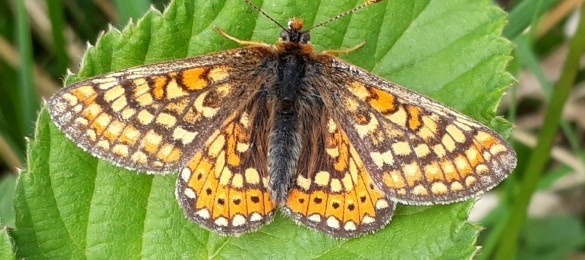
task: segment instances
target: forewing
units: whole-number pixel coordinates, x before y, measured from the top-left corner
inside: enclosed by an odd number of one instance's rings
[[[126,168],[150,172],[165,172],[177,170],[186,165],[217,127],[260,87],[259,79],[265,76],[253,72],[269,52],[266,48],[259,47],[232,50],[191,58],[163,63],[141,66],[103,75],[76,83],[61,90],[52,96],[48,103],[52,119],[63,132],[80,147],[93,155],[113,162]]]
[[[182,170],[177,181],[177,196],[180,204],[184,209],[189,218],[209,229],[224,234],[238,234],[256,229],[261,225],[272,220],[275,207],[270,197],[268,186],[267,151],[267,118],[266,98],[264,93],[258,93],[242,111],[235,112],[224,122],[222,127],[214,130],[210,137],[205,143],[205,147],[197,152],[186,168]]]
[[[424,204],[447,203],[462,200],[491,189],[509,175],[516,165],[516,156],[514,150],[505,140],[492,130],[478,122],[429,98],[389,82],[361,69],[330,56],[323,55],[324,74],[328,75],[319,86],[327,86],[319,90],[327,107],[336,107],[334,118],[338,120],[341,128],[345,130],[351,142],[364,163],[368,173],[380,189],[390,198],[406,204]]]
[[[390,220],[395,207],[394,203],[385,198],[383,191],[378,188],[368,173],[356,149],[341,126],[331,115],[328,111],[312,108],[301,118],[303,133],[303,142],[300,154],[297,175],[284,207],[285,212],[298,222],[336,237],[353,237],[377,230],[385,226]]]

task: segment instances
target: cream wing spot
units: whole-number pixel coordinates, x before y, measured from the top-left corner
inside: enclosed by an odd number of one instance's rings
[[[322,186],[326,186],[329,182],[330,176],[329,172],[323,171],[321,171],[317,173],[315,177],[315,184]]]
[[[375,204],[376,209],[380,209],[378,210],[384,209],[389,207],[388,201],[385,199],[378,199],[376,202],[376,206]]]
[[[225,136],[221,134],[217,136],[217,137],[209,147],[208,154],[210,157],[215,158],[223,148],[225,144]]]
[[[108,126],[112,119],[112,117],[104,113],[103,113],[95,119],[94,124],[96,124],[102,129],[103,129]]]
[[[238,173],[237,173],[235,174],[234,175],[231,184],[233,187],[238,188],[243,188],[243,178],[242,174]]]
[[[392,148],[395,154],[400,155],[409,155],[412,151],[409,144],[406,142],[397,142],[392,145]]]
[[[252,184],[258,184],[260,183],[260,179],[259,174],[256,169],[252,168],[249,168],[245,170],[245,172],[246,182]]]
[[[125,96],[122,96],[120,97],[112,103],[112,109],[114,112],[118,112],[125,108],[128,104]]]
[[[446,127],[446,130],[456,142],[460,143],[464,143],[466,140],[466,138],[463,132],[458,128],[454,125],[451,124]]]
[[[420,196],[421,195],[425,196],[428,195],[428,191],[424,186],[419,184],[413,188],[413,194]]]
[[[312,215],[308,217],[308,221],[309,220],[313,222],[317,223],[321,222],[321,215],[317,214],[312,214]]]
[[[391,151],[387,151],[383,153],[377,152],[371,152],[370,155],[371,158],[378,168],[381,168],[385,165],[383,164],[392,165],[394,164],[394,159]]]
[[[228,226],[228,222],[227,218],[223,217],[218,217],[214,222],[217,226],[221,226],[224,227]]]
[[[166,87],[167,89],[166,94],[167,92],[167,97],[168,99],[172,99],[183,96],[187,95],[187,93],[180,87],[178,85],[175,79],[173,78],[172,80],[167,83]]]
[[[353,221],[349,220],[351,221],[346,222],[344,226],[344,229],[347,231],[355,231],[357,229],[356,225]]]
[[[209,118],[214,116],[219,112],[219,108],[215,108],[207,107],[204,104],[205,99],[208,93],[209,92],[205,92],[205,93],[200,94],[196,99],[194,103],[195,109],[199,112],[205,117]]]
[[[360,138],[364,138],[366,136],[370,133],[374,132],[379,127],[379,123],[375,116],[374,115],[370,113],[370,118],[369,122],[365,125],[356,124],[355,126],[354,126],[360,137]]]
[[[239,123],[240,122],[244,127],[244,128],[248,128],[250,124],[248,112],[243,112],[240,117]]]
[[[190,199],[196,199],[196,195],[194,191],[190,188],[186,188],[183,193],[184,193],[185,196]]]
[[[337,158],[339,155],[339,150],[336,146],[335,148],[326,148],[326,153],[333,158]]]
[[[116,144],[113,148],[112,151],[116,154],[124,157],[128,157],[129,155],[129,150],[127,145]]]
[[[263,219],[262,215],[258,214],[260,213],[254,212],[253,212],[250,217],[250,221],[259,221]]]
[[[343,178],[341,180],[344,186],[345,190],[349,191],[353,189],[354,185],[350,174],[346,173],[345,173]]]
[[[93,119],[101,113],[102,111],[101,107],[95,103],[92,103],[85,108],[82,113],[87,117],[91,119]]]
[[[198,134],[198,132],[189,131],[179,126],[173,130],[173,132],[172,136],[174,140],[178,140],[179,141],[185,145],[190,144]]]
[[[405,110],[402,106],[399,106],[397,111],[387,116],[388,120],[389,119],[394,123],[401,126],[405,126],[407,123],[407,114]]]
[[[420,158],[427,156],[429,153],[430,155],[430,150],[428,146],[429,145],[424,144],[420,144],[415,147],[415,154]]]
[[[153,97],[149,93],[145,93],[141,95],[135,100],[143,107],[147,107],[153,104]]]
[[[457,147],[457,146],[454,141],[451,137],[451,136],[447,134],[443,136],[442,141],[443,144],[448,151],[453,152]]]
[[[180,175],[183,181],[187,183],[188,183],[192,174],[192,172],[190,168],[186,167],[182,169]]]
[[[222,150],[218,155],[216,158],[216,160],[214,166],[214,172],[217,174],[221,173],[223,171],[225,164],[225,151]]]
[[[80,113],[83,109],[83,106],[80,104],[78,104],[73,107],[73,111],[76,113]]]
[[[375,222],[376,221],[375,218],[372,217],[368,214],[366,214],[362,219],[362,223],[366,224],[370,224]]]
[[[334,216],[330,216],[327,220],[326,223],[328,227],[335,229],[339,229],[340,225],[339,219],[338,221]]]
[[[237,214],[233,217],[232,221],[232,225],[235,226],[240,226],[244,225],[247,221],[246,222],[246,218],[239,214]]]
[[[330,118],[328,122],[327,127],[328,132],[333,134],[334,133],[335,133],[337,129],[337,125],[334,120]]]
[[[131,118],[135,113],[136,115],[136,111],[135,109],[127,108],[126,108],[122,111],[121,116],[122,114],[122,119],[127,120]]]
[[[108,141],[104,140],[100,140],[97,144],[97,146],[103,149],[104,150],[108,150],[110,149],[110,145]]]
[[[117,84],[117,81],[116,74],[113,74],[109,76],[111,77],[97,78],[92,81],[97,84],[99,84],[100,89],[108,89]]]
[[[475,169],[478,174],[481,175],[488,173],[489,173],[489,169],[486,165],[482,164],[478,164],[480,165],[477,165]]]
[[[473,186],[477,181],[477,179],[475,177],[471,176],[467,176],[467,178],[465,180],[465,185],[468,187]]]
[[[491,153],[487,151],[484,151],[483,154],[484,159],[488,161],[492,160],[491,159]]]
[[[497,145],[493,145],[490,149],[490,153],[494,155],[498,155],[500,153],[505,152],[507,151],[506,147],[500,144],[495,144]]]
[[[433,150],[438,157],[442,158],[446,156],[446,152],[444,148],[443,149],[443,145],[439,144],[438,144],[433,147]]]
[[[204,208],[200,210],[195,213],[195,214],[203,219],[209,219],[210,217],[210,213],[208,209]]]
[[[146,163],[148,160],[148,158],[146,154],[140,151],[138,151],[134,153],[131,158],[133,159],[131,160],[141,163]]]
[[[78,125],[85,126],[86,126],[90,123],[89,122],[87,119],[80,117],[81,118],[76,118],[74,122]]]
[[[237,151],[241,153],[245,153],[249,148],[249,144],[247,143],[238,142],[236,148]]]
[[[108,102],[111,102],[117,98],[124,94],[125,90],[124,89],[121,85],[118,85],[106,91],[104,95],[104,99]]]
[[[299,174],[296,182],[298,186],[302,188],[302,189],[306,191],[310,189],[311,184],[311,180],[307,178],[306,178],[301,174]]]
[[[332,179],[331,180],[330,185],[331,191],[336,192],[341,192],[343,188],[339,179],[334,178]]]
[[[167,113],[160,113],[157,117],[156,119],[156,123],[163,126],[168,129],[169,129],[175,126],[177,121],[175,117]]]
[[[224,167],[219,180],[219,184],[223,186],[225,186],[229,184],[231,179],[233,175],[233,173],[226,167]]]
[[[77,104],[78,103],[78,99],[73,95],[69,93],[64,93],[62,96],[62,98],[68,102],[69,106],[73,106]]]
[[[456,181],[454,181],[451,185],[450,189],[453,191],[459,191],[463,190],[463,187],[460,182]]]
[[[154,120],[154,116],[149,112],[145,110],[142,110],[138,113],[137,118],[138,116],[138,121],[143,125],[148,125]]]
[[[433,194],[438,194],[442,195],[443,194],[447,194],[448,190],[447,186],[444,183],[440,182],[436,182],[432,184],[431,189],[431,190]]]
[[[466,169],[468,169],[469,165],[466,159],[462,156],[457,156],[454,160],[456,168],[460,171],[462,171]]]

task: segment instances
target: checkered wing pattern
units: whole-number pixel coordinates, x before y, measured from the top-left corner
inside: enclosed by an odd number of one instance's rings
[[[448,203],[465,199],[491,189],[509,175],[516,164],[515,152],[509,144],[495,132],[475,120],[424,96],[396,85],[334,57],[322,55],[322,64],[328,64],[324,72],[331,76],[322,78],[316,85],[327,107],[336,112],[334,117],[361,159],[369,175],[378,188],[389,198],[407,204],[427,204]]]
[[[252,100],[240,111],[234,112],[224,123],[222,127],[216,130],[205,143],[205,147],[196,153],[195,157],[181,172],[177,182],[177,198],[189,217],[206,228],[225,234],[238,234],[256,229],[273,218],[275,207],[271,199],[268,184],[267,151],[267,120],[266,95],[262,92],[258,92]]]
[[[381,189],[374,183],[358,153],[345,131],[326,109],[320,110],[314,110],[313,118],[306,119],[307,124],[303,126],[303,143],[300,155],[297,176],[284,207],[286,212],[296,221],[336,237],[354,237],[366,233],[375,231],[385,226],[390,220],[394,210],[395,204],[388,200]]]
[[[93,155],[110,161],[126,168],[150,172],[171,172],[184,167],[216,129],[256,91],[260,84],[254,84],[258,73],[251,73],[265,57],[265,48],[244,48],[180,60],[143,66],[127,69],[78,82],[64,89],[52,96],[48,103],[52,119],[63,132],[79,146]]]

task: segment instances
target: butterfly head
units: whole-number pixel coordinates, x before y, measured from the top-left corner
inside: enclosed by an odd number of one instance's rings
[[[294,18],[289,21],[288,25],[288,29],[283,30],[280,35],[280,40],[284,42],[289,42],[303,44],[309,44],[310,39],[310,35],[308,31],[303,30],[303,25],[304,23],[302,19],[298,18]]]

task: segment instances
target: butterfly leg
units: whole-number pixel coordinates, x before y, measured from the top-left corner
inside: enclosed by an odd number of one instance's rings
[[[235,37],[230,35],[224,31],[220,28],[216,26],[214,26],[214,29],[224,37],[233,41],[237,43],[242,45],[261,46],[265,46],[269,47],[270,45],[267,44],[262,42],[248,41],[239,39]]]
[[[329,50],[323,51],[323,54],[337,55],[340,54],[347,54],[356,50],[364,46],[366,42],[362,42],[357,45],[353,47],[347,49],[335,50]]]

